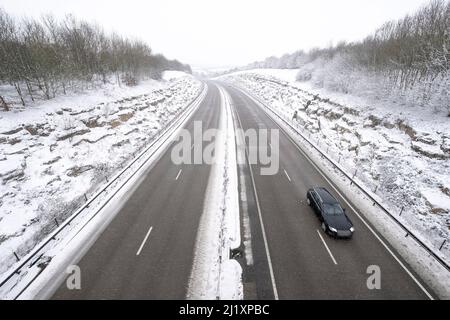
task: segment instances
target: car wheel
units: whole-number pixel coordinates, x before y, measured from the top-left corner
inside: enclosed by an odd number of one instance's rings
[[[307,198],[307,202],[308,206],[311,206],[311,202],[309,198]]]
[[[322,222],[322,229],[326,234],[327,232],[327,227],[325,223],[326,222]]]

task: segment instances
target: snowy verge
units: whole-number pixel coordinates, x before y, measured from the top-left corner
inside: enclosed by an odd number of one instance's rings
[[[70,263],[76,263],[89,248],[101,232],[113,218],[151,168],[177,136],[179,131],[197,108],[205,96],[207,91],[206,84],[195,100],[190,103],[168,124],[164,128],[158,135],[153,137],[153,142],[137,155],[137,157],[115,176],[111,178],[110,182],[100,190],[81,208],[70,217],[57,229],[50,234],[39,246],[10,269],[19,270],[13,274],[6,274],[0,282],[6,281],[0,289],[0,298],[5,299],[13,299],[18,297],[26,299],[48,297],[59,284],[65,273],[65,267]]]
[[[255,97],[250,94],[244,88],[244,92],[272,118],[297,144],[301,148],[302,152],[327,180],[330,181],[335,191],[344,195],[344,199],[351,199],[351,204],[358,209],[357,213],[364,222],[366,218],[370,223],[388,242],[400,255],[406,262],[437,295],[441,299],[450,299],[450,272],[413,239],[405,234],[404,230],[388,216],[377,206],[373,206],[373,201],[357,187],[351,183],[346,176],[342,174],[342,168],[337,164],[330,161],[325,161],[320,152],[309,143],[307,143],[308,138],[288,124],[288,120],[281,116],[273,109],[265,105]],[[389,253],[393,256],[429,297],[433,296],[424,288],[407,267],[384,242],[382,239],[376,236]],[[366,224],[371,231],[376,235],[371,226]],[[421,240],[426,242],[426,238]],[[323,150],[320,151],[325,154]]]
[[[190,279],[187,298],[197,300],[210,300],[214,299],[237,300],[243,299],[242,268],[236,260],[230,259],[230,250],[239,247],[241,242],[240,235],[240,227],[237,166],[235,133],[229,98],[223,88],[219,87],[222,102],[221,106],[220,127],[219,133],[215,142],[215,158],[211,168],[202,215],[196,241],[196,247],[194,261]]]

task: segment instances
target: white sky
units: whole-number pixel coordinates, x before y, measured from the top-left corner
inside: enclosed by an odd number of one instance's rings
[[[413,12],[429,0],[35,0],[0,0],[0,6],[8,12],[17,16],[39,16],[44,13],[52,13],[58,17],[71,13],[80,18],[100,24],[107,30],[113,30],[124,35],[136,37],[149,43],[153,50],[170,58],[175,58],[198,68],[228,67],[242,65],[274,55],[280,55],[293,52],[299,49],[309,49],[316,46],[323,46],[343,40],[349,41],[362,39],[386,21],[400,18],[406,14]]]

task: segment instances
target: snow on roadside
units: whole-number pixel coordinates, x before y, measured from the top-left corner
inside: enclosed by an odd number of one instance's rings
[[[118,173],[117,178],[104,192],[99,192],[97,198],[76,217],[67,228],[62,229],[55,239],[47,245],[39,261],[28,268],[24,268],[4,286],[0,288],[0,298],[5,299],[14,299],[25,286],[27,289],[20,294],[19,299],[49,299],[61,284],[66,276],[67,267],[77,263],[89,249],[116,215],[145,178],[147,173],[179,134],[184,125],[203,100],[207,92],[207,85],[205,85],[203,91],[198,97],[174,122],[171,126],[166,128],[162,135],[140,153],[129,167]]]
[[[229,257],[230,249],[238,248],[241,242],[240,235],[240,227],[236,149],[235,133],[228,94],[219,86],[222,99],[220,122],[220,127],[215,144],[215,158],[211,168],[205,199],[204,206],[196,241],[196,247],[194,261],[190,279],[187,298],[196,300],[200,299],[204,300],[219,299],[234,300],[243,299],[242,269],[239,263]]]
[[[39,122],[47,114],[56,112],[64,108],[81,111],[85,110],[87,106],[93,106],[101,104],[112,103],[123,98],[140,96],[166,87],[166,83],[151,79],[140,82],[137,86],[116,85],[118,84],[111,82],[104,84],[97,88],[88,90],[82,90],[75,92],[69,92],[65,95],[61,95],[49,100],[40,99],[33,102],[30,101],[25,108],[19,104],[11,105],[11,112],[0,112],[1,131],[9,131],[15,129],[17,124],[17,119],[25,123],[34,121]],[[14,101],[18,100],[13,87],[0,85],[0,92],[6,96],[10,95],[10,101]]]
[[[359,211],[375,228],[396,250],[407,263],[433,291],[437,294],[440,299],[450,299],[450,273],[414,240],[410,237],[406,236],[403,229],[390,218],[358,189],[350,184],[346,178],[329,162],[325,162],[319,153],[308,144],[304,143],[294,131],[287,126],[280,120],[276,120],[303,148],[312,160],[327,177],[331,179],[338,189],[342,191],[347,198],[351,199],[353,204],[359,209]],[[419,235],[419,238],[426,243],[429,242]]]
[[[182,71],[169,70],[163,72],[162,79],[166,81],[169,81],[185,77],[192,77],[192,76]]]
[[[165,82],[148,81],[136,87],[110,87],[76,96],[60,97],[45,103],[40,102],[23,110],[0,114],[0,202],[0,275],[16,262],[15,253],[20,257],[24,256],[59,224],[84,203],[85,199],[84,194],[88,197],[130,161],[143,148],[151,142],[161,129],[180,112],[197,96],[201,89],[201,83],[191,77],[184,77]]]

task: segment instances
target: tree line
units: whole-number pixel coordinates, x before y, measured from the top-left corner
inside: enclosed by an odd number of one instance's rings
[[[80,20],[70,15],[61,20],[57,20],[51,15],[44,16],[40,19],[26,18],[18,19],[10,15],[0,8],[0,84],[8,84],[14,87],[24,107],[28,99],[34,101],[37,97],[41,98],[50,99],[59,94],[64,94],[71,89],[91,86],[96,82],[104,83],[115,81],[119,84],[133,85],[143,78],[150,78],[159,79],[164,70],[179,70],[191,73],[191,66],[183,64],[176,60],[170,60],[159,54],[154,54],[148,44],[139,40],[126,38],[114,33],[107,34],[102,28],[97,25]],[[0,108],[8,110],[8,105],[0,91]]]
[[[286,68],[290,69],[299,68],[319,58],[330,60],[339,55],[345,55],[352,63],[371,71],[379,73],[390,79],[393,84],[403,89],[408,89],[420,82],[432,82],[440,78],[448,78],[450,67],[450,1],[440,0],[433,0],[412,15],[408,15],[397,21],[391,21],[386,23],[362,41],[350,43],[342,42],[328,48],[319,48],[313,49],[308,52],[300,51],[280,57],[270,57],[261,62],[256,62],[246,67],[247,69],[254,68]]]

